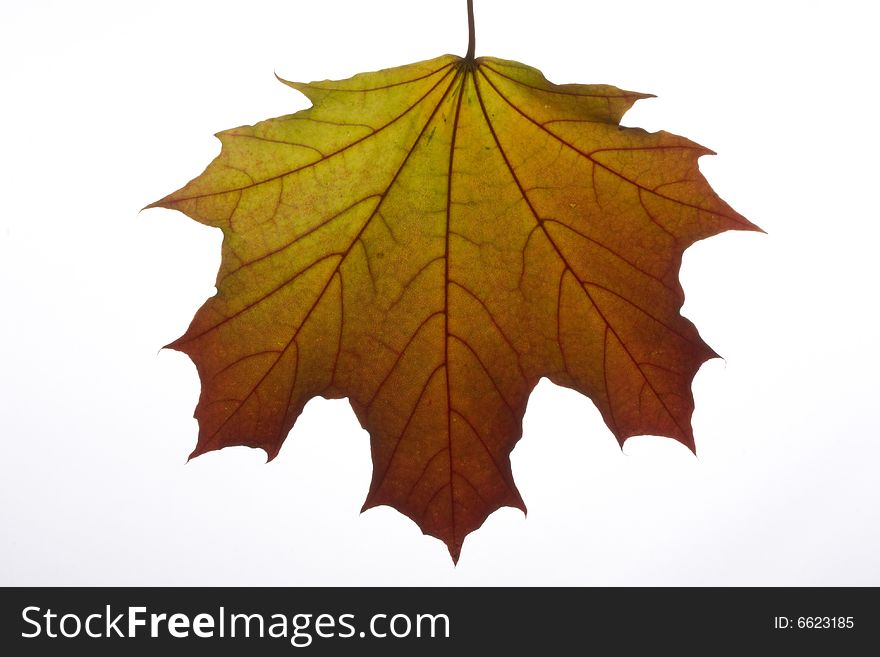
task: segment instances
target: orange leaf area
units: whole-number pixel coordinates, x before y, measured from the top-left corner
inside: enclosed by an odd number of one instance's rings
[[[306,111],[219,133],[223,150],[201,176],[153,205],[180,210],[201,223],[221,228],[224,236],[216,294],[201,307],[185,334],[169,346],[192,357],[203,386],[196,413],[200,429],[194,455],[236,444],[262,448],[273,459],[309,398],[347,398],[371,439],[373,478],[364,508],[388,504],[410,517],[426,533],[443,540],[456,561],[466,536],[502,505],[526,509],[513,480],[509,456],[519,437],[528,396],[541,376],[585,394],[595,403],[618,442],[642,433],[672,437],[693,449],[691,381],[701,364],[715,355],[680,311],[684,298],[678,275],[683,251],[695,241],[731,229],[757,230],[716,195],[699,172],[697,159],[711,151],[676,135],[619,126],[622,115],[643,95],[604,85],[555,85],[526,65],[492,58],[466,59],[450,56],[333,82],[285,83],[305,94],[314,105]]]

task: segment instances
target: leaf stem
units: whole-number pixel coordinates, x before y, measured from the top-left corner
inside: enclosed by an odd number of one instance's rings
[[[473,0],[467,0],[468,21],[469,33],[468,49],[464,59],[470,63],[474,60],[475,50],[475,31],[473,7]]]

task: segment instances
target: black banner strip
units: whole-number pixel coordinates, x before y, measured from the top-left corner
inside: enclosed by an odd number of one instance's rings
[[[227,654],[281,655],[285,654],[338,655],[380,652],[384,655],[440,655],[471,654],[477,651],[554,654],[653,651],[664,654],[712,654],[734,650],[827,649],[843,655],[862,646],[879,645],[880,605],[876,589],[863,588],[381,588],[0,588],[0,646],[5,654],[62,654],[117,655],[144,649],[160,655]]]

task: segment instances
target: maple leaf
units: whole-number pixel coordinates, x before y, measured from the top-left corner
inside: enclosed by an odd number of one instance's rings
[[[695,241],[729,229],[757,229],[716,196],[698,170],[697,159],[710,151],[680,136],[619,126],[621,117],[642,95],[605,85],[553,84],[528,65],[487,57],[473,58],[473,17],[466,57],[448,56],[334,82],[287,83],[313,102],[308,110],[219,133],[223,151],[193,182],[150,206],[173,208],[224,232],[216,295],[203,304],[184,335],[169,346],[191,356],[203,384],[198,406],[199,436],[193,456],[234,444],[262,448],[273,459],[308,399],[348,397],[361,424],[370,434],[374,472],[364,509],[388,504],[413,519],[423,531],[444,541],[456,561],[465,537],[502,505],[526,509],[512,478],[509,455],[521,434],[527,398],[541,376],[585,394],[593,401],[618,441],[643,433],[671,437],[693,449],[691,383],[700,365],[715,355],[680,311],[684,298],[678,275],[683,251]]]

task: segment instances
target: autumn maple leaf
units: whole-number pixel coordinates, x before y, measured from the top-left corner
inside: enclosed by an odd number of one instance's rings
[[[305,94],[314,105],[302,112],[219,133],[223,151],[201,176],[153,205],[180,210],[199,222],[222,229],[224,237],[216,294],[199,310],[186,333],[169,346],[192,357],[203,386],[196,413],[200,429],[194,455],[236,444],[262,448],[273,459],[308,399],[347,397],[370,438],[374,472],[364,509],[385,503],[408,515],[425,532],[444,541],[457,561],[464,538],[502,505],[526,509],[512,478],[509,455],[520,436],[527,398],[541,376],[584,393],[595,403],[618,442],[639,434],[670,436],[693,449],[691,381],[702,363],[715,355],[680,311],[684,299],[678,276],[683,251],[695,241],[729,229],[756,229],[715,195],[698,170],[697,159],[710,151],[680,136],[619,126],[622,115],[643,95],[604,85],[555,85],[527,65],[473,54],[473,15],[468,55],[448,56],[339,81],[287,84]]]

